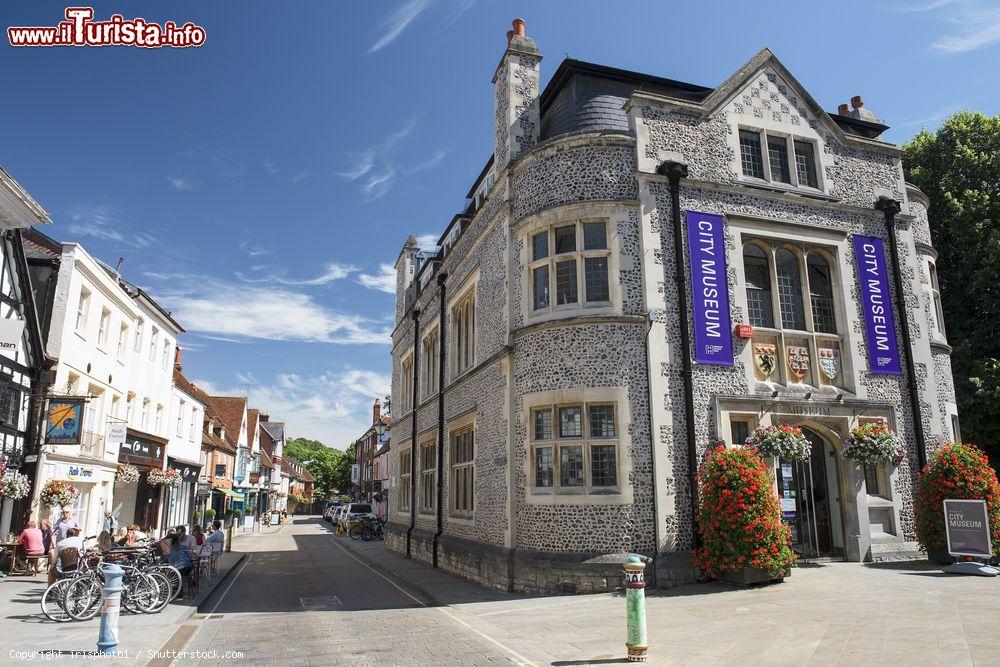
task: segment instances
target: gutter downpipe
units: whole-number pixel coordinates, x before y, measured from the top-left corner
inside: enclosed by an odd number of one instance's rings
[[[439,539],[443,532],[443,490],[444,408],[444,400],[446,340],[445,326],[446,290],[447,272],[440,272],[437,277],[439,289],[439,354],[438,411],[438,440],[437,447],[436,532],[433,539],[432,566],[438,568],[438,549]]]
[[[652,310],[647,310],[647,328],[645,336],[645,347],[647,367],[647,397],[649,421],[648,428],[649,428],[651,449],[650,453],[652,462],[651,479],[653,492],[652,496],[654,520],[654,547],[651,564],[653,585],[658,587],[657,574],[657,562],[660,551],[660,522],[659,509],[657,505],[656,482],[656,439],[653,412],[653,394],[652,390],[653,372],[650,350],[650,337],[655,321],[655,317]]]
[[[697,529],[696,509],[697,503],[697,453],[695,439],[693,397],[693,373],[692,369],[688,309],[688,288],[685,273],[683,231],[680,217],[679,186],[680,179],[688,176],[688,165],[668,159],[659,165],[657,173],[668,177],[671,202],[675,258],[675,277],[677,286],[681,343],[682,376],[685,401],[685,425],[687,445],[689,496],[691,511],[692,546],[696,549],[700,546],[700,535]]]
[[[916,381],[915,368],[912,352],[913,348],[909,323],[905,307],[905,300],[897,246],[898,242],[895,223],[895,217],[901,210],[900,202],[881,195],[875,203],[874,208],[883,213],[889,240],[890,255],[896,295],[894,302],[896,312],[899,318],[903,340],[908,378],[908,389],[914,427],[914,436],[917,448],[918,467],[921,471],[926,464],[926,446],[919,399],[919,392]]]
[[[406,558],[412,558],[411,551],[412,535],[415,525],[416,509],[415,511],[416,479],[415,475],[416,457],[417,420],[419,369],[419,348],[420,344],[419,331],[419,320],[420,310],[415,306],[411,312],[413,323],[413,379],[411,391],[411,437],[410,446],[411,450],[410,461],[410,523],[406,535]]]

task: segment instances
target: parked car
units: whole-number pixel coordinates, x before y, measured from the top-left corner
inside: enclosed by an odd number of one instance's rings
[[[365,503],[353,502],[345,505],[340,514],[339,523],[343,527],[345,531],[349,532],[351,524],[358,521],[361,517],[372,514],[372,507],[370,503]]]
[[[342,524],[342,519],[346,512],[349,506],[348,504],[343,504],[335,509],[333,515],[332,520],[333,526],[338,526]]]
[[[343,505],[343,501],[332,501],[327,503],[325,509],[324,507],[323,516],[324,520],[329,522],[333,522],[336,511]]]

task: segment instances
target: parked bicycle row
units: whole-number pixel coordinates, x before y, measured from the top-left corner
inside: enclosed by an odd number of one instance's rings
[[[353,539],[361,539],[368,542],[373,539],[384,540],[384,529],[385,521],[373,513],[371,504],[356,502],[343,503],[338,501],[329,502],[323,513],[324,520],[331,523],[336,527],[338,535],[347,534]]]

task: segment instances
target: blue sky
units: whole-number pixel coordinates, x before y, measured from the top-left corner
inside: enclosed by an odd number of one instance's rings
[[[763,46],[768,46],[828,111],[857,94],[891,127],[886,137],[898,143],[960,109],[1000,113],[1000,9],[986,0],[905,0],[878,2],[491,2],[471,0],[409,0],[402,2],[132,2],[93,4],[97,20],[116,12],[153,21],[193,22],[206,28],[207,42],[199,49],[74,48],[13,49],[3,40],[4,93],[0,113],[0,162],[50,211],[54,224],[43,231],[62,241],[81,241],[92,254],[111,263],[124,256],[123,275],[149,289],[189,330],[182,338],[185,373],[211,391],[241,393],[248,384],[252,403],[288,421],[290,434],[316,437],[340,449],[361,433],[370,418],[370,400],[389,391],[389,340],[394,304],[386,274],[408,233],[435,238],[463,204],[464,195],[492,151],[492,78],[512,17],[522,16],[543,54],[543,84],[566,56],[707,85],[719,84]],[[4,2],[3,25],[54,25],[62,18],[65,2]]]

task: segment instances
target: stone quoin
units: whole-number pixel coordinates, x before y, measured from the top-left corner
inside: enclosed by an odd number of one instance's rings
[[[448,223],[435,249],[419,248],[411,235],[398,255],[393,361],[387,547],[494,588],[530,593],[591,592],[621,587],[623,557],[634,553],[651,559],[646,577],[660,587],[694,580],[691,477],[716,439],[737,446],[758,426],[785,423],[803,427],[814,452],[806,463],[769,462],[796,550],[802,555],[871,562],[915,554],[913,502],[915,471],[936,445],[960,437],[947,342],[932,301],[936,254],[931,245],[926,196],[904,181],[901,149],[880,139],[886,128],[867,108],[826,113],[772,53],[765,48],[714,89],[566,58],[540,91],[541,52],[518,22],[494,73],[493,154],[468,193],[468,205]],[[884,420],[906,443],[906,455],[901,462],[862,468],[842,456],[842,443],[854,426]],[[879,332],[868,331],[855,237],[877,238],[884,248],[878,285]],[[879,373],[869,357],[869,336],[898,341],[900,374]],[[700,327],[716,336],[718,359],[706,364],[694,351]],[[722,220],[722,236],[688,231],[694,213]],[[692,349],[682,349],[682,323],[687,322]],[[692,243],[703,261],[692,273]],[[690,389],[685,382],[686,354],[691,361]]]

